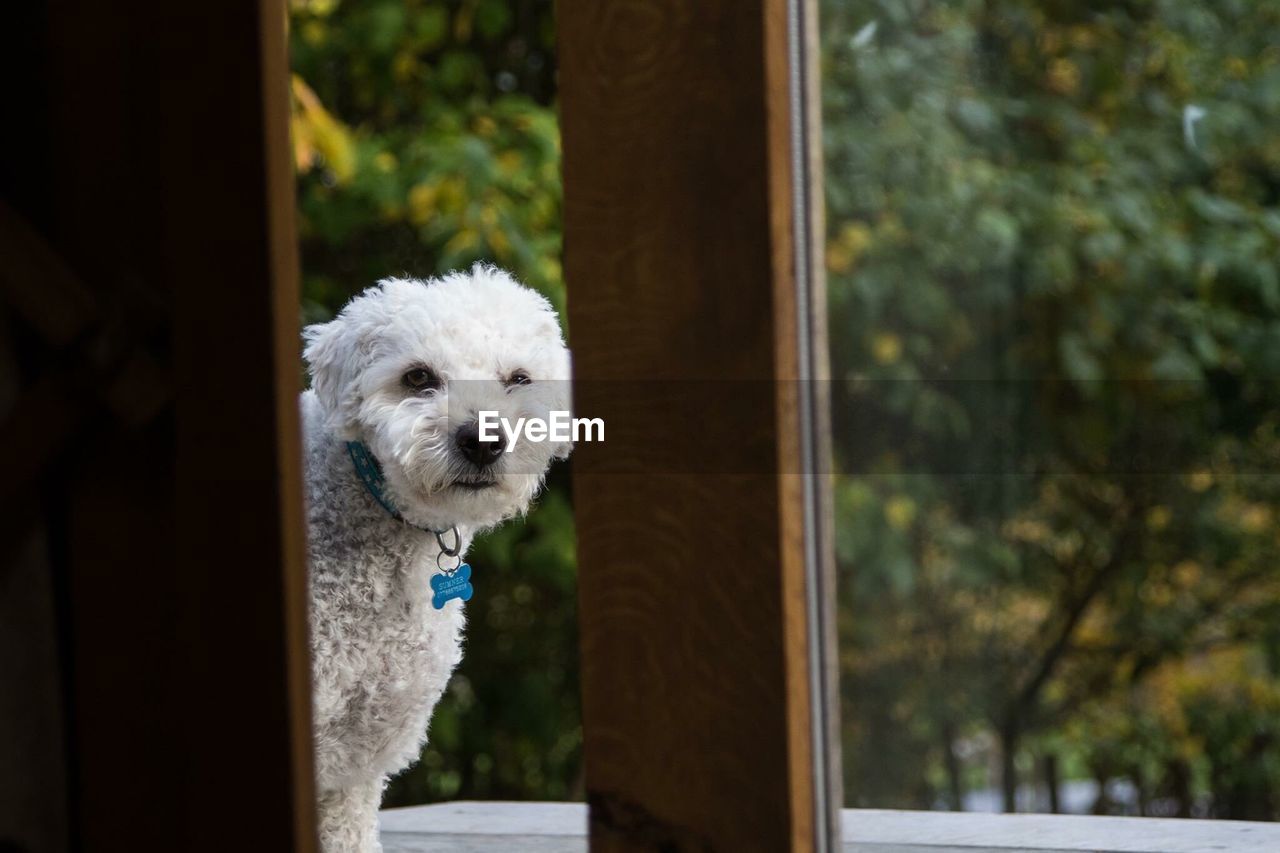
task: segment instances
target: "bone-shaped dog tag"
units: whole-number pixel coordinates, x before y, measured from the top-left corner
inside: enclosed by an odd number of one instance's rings
[[[437,573],[430,578],[430,585],[434,593],[431,603],[434,608],[438,610],[443,608],[448,601],[455,598],[465,602],[472,597],[474,590],[470,582],[471,568],[468,563],[462,563],[452,572],[447,574],[443,572]]]

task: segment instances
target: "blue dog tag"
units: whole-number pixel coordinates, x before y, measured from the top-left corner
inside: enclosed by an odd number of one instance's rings
[[[465,602],[472,597],[474,589],[470,582],[471,568],[468,563],[461,563],[452,573],[439,572],[430,578],[430,585],[434,593],[432,600],[432,606],[437,610],[442,609],[447,602],[452,599],[459,599]]]

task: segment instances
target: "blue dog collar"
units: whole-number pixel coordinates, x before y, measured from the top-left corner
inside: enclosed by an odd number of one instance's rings
[[[373,498],[394,518],[435,536],[443,554],[452,557],[458,556],[461,549],[461,540],[456,525],[444,530],[438,530],[413,524],[406,521],[386,491],[386,480],[381,466],[363,442],[357,441],[347,441],[346,446],[357,475]],[[454,543],[451,548],[445,544],[444,534],[450,531],[453,533]]]

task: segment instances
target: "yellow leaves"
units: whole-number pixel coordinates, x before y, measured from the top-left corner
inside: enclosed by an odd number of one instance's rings
[[[541,229],[554,226],[559,214],[556,199],[549,194],[540,193],[528,201],[525,205],[525,212],[529,225],[533,229]]]
[[[1062,201],[1063,215],[1075,230],[1083,234],[1087,234],[1109,226],[1107,216],[1099,210],[1074,198],[1068,197]],[[1105,162],[1094,164],[1096,168],[1091,170],[1098,174],[1105,174],[1107,167]]]
[[[408,196],[409,220],[416,225],[424,225],[433,218],[437,193],[436,187],[428,183],[419,183],[409,190]]]
[[[1149,529],[1155,532],[1160,532],[1167,528],[1172,518],[1172,514],[1169,508],[1165,506],[1156,506],[1148,510],[1146,517],[1146,523]]]
[[[499,261],[504,261],[509,258],[511,250],[511,243],[506,233],[502,230],[498,228],[493,228],[485,232],[486,241]]]
[[[1192,589],[1198,585],[1203,575],[1203,570],[1200,564],[1193,560],[1184,560],[1175,565],[1171,571],[1172,580],[1179,587],[1183,589]]]
[[[457,41],[465,44],[471,39],[476,9],[476,4],[473,0],[469,2],[464,2],[458,11],[454,20],[454,36]]]
[[[458,177],[449,177],[434,183],[426,181],[414,185],[407,193],[408,217],[413,224],[422,226],[442,215],[457,213],[464,205],[465,193],[462,179]]]
[[[1244,531],[1255,534],[1266,532],[1272,525],[1272,512],[1269,506],[1254,503],[1247,505],[1240,514],[1239,522],[1240,526]]]
[[[1082,648],[1093,648],[1104,647],[1112,642],[1114,635],[1111,624],[1105,609],[1095,605],[1088,607],[1075,632],[1073,642]]]
[[[980,597],[957,589],[953,594],[954,615],[966,623],[967,630],[979,638],[1000,635],[1013,647],[1023,646],[1039,642],[1040,633],[1051,611],[1051,603],[1042,596],[1017,592],[993,597],[986,595]]]
[[[858,222],[851,222],[840,229],[840,242],[852,252],[855,258],[872,243],[872,235],[865,224]]]
[[[293,75],[291,82],[292,102],[291,126],[296,167],[300,173],[305,173],[323,162],[339,185],[349,181],[356,171],[355,146],[349,129],[325,109],[313,90],[298,75]]]
[[[1065,564],[1075,560],[1083,549],[1085,542],[1083,534],[1078,530],[1067,530],[1062,532],[1054,538],[1051,549],[1056,559],[1061,563]]]
[[[872,242],[872,235],[867,226],[859,222],[851,222],[844,225],[837,236],[831,240],[827,248],[827,268],[837,274],[848,272],[853,268],[859,258]]]
[[[896,530],[902,532],[910,528],[916,517],[918,509],[916,503],[909,496],[899,495],[888,500],[885,505],[884,512],[885,517],[890,526]]]
[[[482,138],[490,138],[497,132],[497,125],[492,117],[485,115],[478,115],[474,120],[473,125],[474,133]]]
[[[520,152],[516,150],[508,150],[499,154],[496,159],[499,172],[508,177],[518,174],[524,167],[524,160]]]
[[[1249,71],[1247,62],[1243,58],[1233,56],[1227,59],[1225,66],[1226,73],[1235,79],[1243,79],[1247,77]]]
[[[1219,516],[1226,522],[1235,526],[1245,534],[1262,534],[1272,529],[1274,522],[1273,510],[1265,504],[1251,502],[1235,497],[1225,500],[1219,511]]]
[[[1039,519],[1025,518],[1018,518],[1007,522],[1003,527],[1003,533],[1009,540],[1026,542],[1032,544],[1044,544],[1050,541],[1053,536],[1053,532],[1049,525]]]
[[[871,351],[874,358],[881,365],[889,365],[898,361],[901,356],[903,348],[901,338],[895,334],[888,332],[880,332],[873,337],[871,343]]]
[[[1031,629],[1043,625],[1049,617],[1051,610],[1050,602],[1044,598],[1031,595],[1016,595],[1008,605],[1008,612],[1018,623]]]
[[[319,17],[325,17],[331,14],[336,8],[338,4],[338,0],[291,0],[290,5],[292,11],[304,11],[312,15]]]
[[[999,625],[997,618],[997,611],[985,608],[977,608],[967,613],[971,630],[976,634],[981,636],[994,633]]]
[[[1213,697],[1215,704],[1230,703],[1240,704],[1258,709],[1268,708],[1280,708],[1280,685],[1269,676],[1265,660],[1257,648],[1241,644],[1219,649],[1187,662],[1171,663],[1167,665],[1172,686],[1184,704],[1199,697]]]
[[[1166,607],[1173,603],[1176,597],[1175,590],[1168,584],[1153,580],[1146,583],[1139,589],[1139,596],[1145,605],[1151,608],[1161,608]]]
[[[1095,47],[1098,41],[1096,29],[1089,26],[1077,25],[1069,28],[1068,33],[1068,38],[1072,46],[1080,50],[1088,51]]]
[[[1151,77],[1156,77],[1164,70],[1168,62],[1168,56],[1166,51],[1161,46],[1157,45],[1148,55],[1144,64],[1146,74]]]
[[[1206,469],[1200,469],[1191,473],[1187,478],[1187,485],[1190,490],[1197,493],[1202,493],[1206,491],[1214,484],[1214,478],[1212,472]]]
[[[547,256],[539,259],[537,266],[540,273],[544,281],[560,281],[562,274],[562,267],[559,259]]]
[[[303,41],[310,46],[315,47],[324,43],[327,39],[328,35],[328,31],[324,25],[316,21],[308,21],[302,25],[299,31]]]
[[[1045,82],[1048,89],[1060,95],[1067,96],[1075,94],[1079,88],[1081,77],[1078,66],[1071,59],[1059,58],[1050,62]]]
[[[471,228],[463,228],[446,243],[443,250],[444,254],[461,254],[472,250],[479,246],[480,241],[479,234]]]
[[[1060,564],[1068,564],[1076,560],[1085,544],[1085,539],[1080,531],[1072,529],[1057,529],[1050,523],[1042,519],[1025,515],[1008,520],[1001,528],[1002,535],[1010,542],[1021,542],[1036,546],[1051,554]]]
[[[510,257],[512,246],[510,238],[502,226],[502,215],[507,207],[506,200],[495,194],[488,194],[482,204],[478,218],[485,242],[498,260],[505,261]]]
[[[376,169],[383,173],[390,173],[394,171],[398,165],[398,161],[395,155],[388,151],[382,151],[375,155],[373,159],[373,164]]]
[[[404,84],[412,81],[417,77],[421,67],[421,63],[413,51],[403,50],[396,54],[392,62],[391,69],[392,77],[396,82]]]
[[[907,243],[908,233],[904,224],[896,212],[887,211],[879,218],[875,232],[876,241],[891,245],[899,245]]]

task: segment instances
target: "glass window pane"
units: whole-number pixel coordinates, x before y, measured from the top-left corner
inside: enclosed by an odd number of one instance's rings
[[[1273,2],[952,0],[823,0],[821,30],[834,436],[845,794],[848,806],[1280,819],[1280,479],[1274,475],[1280,450],[1280,133],[1280,5]]]

